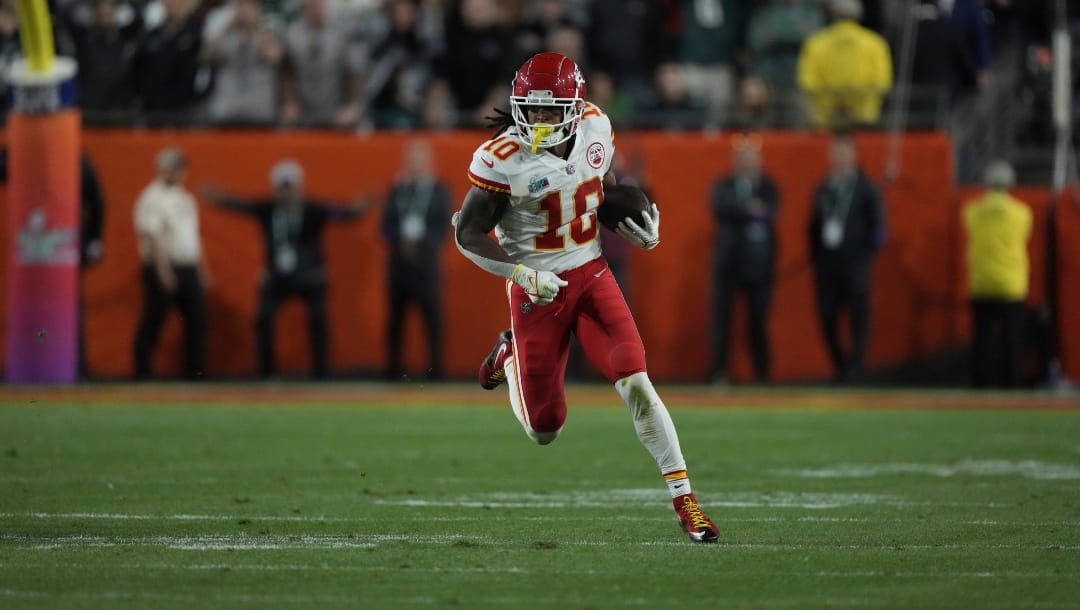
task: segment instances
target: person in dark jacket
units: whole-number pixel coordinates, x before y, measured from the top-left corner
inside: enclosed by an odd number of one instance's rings
[[[767,331],[767,321],[776,252],[775,218],[779,207],[779,191],[774,181],[762,171],[760,141],[754,137],[736,137],[734,145],[734,172],[716,181],[710,201],[712,212],[718,224],[714,255],[714,308],[712,381],[716,384],[727,383],[731,318],[736,295],[741,292],[747,298],[750,344],[756,382],[767,382],[770,365],[770,352]]]
[[[831,172],[818,186],[813,198],[809,236],[821,326],[834,367],[834,381],[847,382],[858,378],[863,371],[869,336],[871,267],[874,256],[884,241],[886,216],[880,191],[858,167],[856,147],[851,135],[841,134],[834,137],[830,150]],[[847,351],[841,344],[838,322],[839,310],[846,307],[850,321],[852,346]]]
[[[258,220],[265,239],[266,270],[261,283],[256,328],[256,337],[260,375],[266,379],[275,374],[274,353],[274,320],[282,301],[293,296],[303,299],[307,305],[312,355],[312,376],[320,380],[328,375],[328,332],[327,303],[328,281],[323,255],[323,232],[328,222],[357,219],[366,213],[369,202],[363,198],[349,205],[326,204],[306,197],[303,191],[303,169],[295,160],[286,159],[275,164],[270,175],[273,197],[250,201],[227,195],[215,187],[203,186],[202,197],[219,208],[247,214]]]
[[[144,120],[151,126],[183,125],[188,121],[201,94],[198,81],[199,59],[202,43],[202,20],[192,9],[193,5],[185,0],[163,0],[165,18],[161,25],[144,33],[134,56],[132,67],[136,90]]]
[[[79,18],[80,3],[72,3],[62,16],[62,20],[73,41],[79,69],[79,106],[89,122],[115,124],[129,122],[131,108],[135,97],[134,86],[133,62],[143,28],[143,20],[138,6],[129,4],[123,14],[126,18],[121,21],[117,15],[121,0],[91,0],[92,16],[87,21]]]
[[[387,328],[388,362],[386,373],[387,379],[399,379],[403,374],[401,356],[403,323],[406,309],[411,303],[418,306],[425,322],[428,347],[427,379],[441,378],[442,318],[440,303],[441,273],[441,252],[450,220],[450,197],[447,189],[433,172],[431,147],[421,141],[414,141],[406,147],[402,172],[389,191],[381,224],[383,237],[389,248],[387,275],[388,279],[389,317]]]

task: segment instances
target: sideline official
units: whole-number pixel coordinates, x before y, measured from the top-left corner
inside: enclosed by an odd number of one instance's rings
[[[184,376],[191,381],[204,375],[204,362],[206,323],[205,289],[208,277],[204,268],[196,200],[183,186],[187,164],[185,154],[177,148],[166,148],[157,155],[156,164],[158,175],[141,193],[135,205],[134,221],[142,267],[144,307],[136,335],[134,350],[135,379],[148,379],[151,375],[153,350],[169,310],[175,304],[184,320]]]
[[[1032,227],[1032,212],[1025,203],[1011,196],[1008,191],[1015,183],[1015,171],[1006,161],[994,161],[986,167],[984,179],[988,191],[964,208],[963,219],[968,241],[969,293],[973,327],[972,366],[972,383],[976,388],[993,387],[1016,388],[1022,383],[1022,355],[1024,331],[1024,304],[1029,288],[1029,264],[1027,247]]]

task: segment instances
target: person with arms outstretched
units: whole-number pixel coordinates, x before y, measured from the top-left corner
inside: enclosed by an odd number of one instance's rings
[[[666,408],[648,377],[643,344],[628,306],[603,257],[598,237],[597,209],[603,201],[604,188],[616,184],[611,168],[614,151],[611,123],[601,109],[585,101],[585,81],[576,63],[557,53],[540,53],[527,60],[514,76],[510,114],[501,116],[499,134],[476,149],[467,174],[472,185],[453,221],[457,246],[464,256],[488,272],[506,279],[512,328],[502,332],[479,370],[480,384],[487,390],[507,382],[511,407],[528,436],[543,446],[557,439],[566,417],[564,378],[570,336],[575,334],[588,357],[612,384],[631,412],[637,435],[655,459],[667,483],[679,521],[693,542],[717,542],[719,530],[702,510],[692,492],[675,427]],[[620,225],[620,235],[643,250],[659,245],[659,212],[653,204],[638,223],[629,218]],[[494,229],[497,242],[487,236]]]
[[[323,255],[324,231],[329,222],[356,220],[367,212],[371,198],[362,195],[353,203],[345,205],[321,202],[310,197],[304,192],[304,170],[295,159],[283,159],[274,164],[270,173],[271,196],[249,201],[226,193],[215,186],[204,185],[201,194],[206,201],[220,209],[247,214],[258,221],[263,234],[266,268],[260,283],[258,312],[256,322],[256,337],[259,375],[266,380],[276,375],[274,329],[277,313],[284,300],[294,297],[302,299],[307,304],[309,333],[311,345],[311,376],[316,379],[326,379],[329,374],[329,330],[328,303],[329,279]]]

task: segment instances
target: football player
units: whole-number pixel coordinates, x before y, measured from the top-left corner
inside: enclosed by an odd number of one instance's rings
[[[526,61],[514,76],[510,113],[501,113],[499,134],[476,149],[467,174],[472,185],[454,221],[457,247],[463,255],[488,272],[505,279],[512,328],[501,333],[479,372],[481,386],[490,390],[506,381],[512,409],[528,436],[543,446],[555,440],[565,422],[566,404],[563,384],[570,334],[575,334],[588,357],[604,374],[630,409],[639,439],[655,459],[667,483],[681,525],[693,542],[717,542],[718,528],[701,510],[691,488],[675,428],[668,411],[648,378],[643,343],[624,298],[601,253],[596,210],[603,200],[604,187],[616,183],[611,168],[614,149],[611,123],[601,109],[585,101],[585,81],[576,63],[557,53],[539,53]],[[631,217],[619,224],[619,235],[645,250],[659,244],[659,212],[654,204],[637,223]],[[487,237],[494,229],[498,242]]]

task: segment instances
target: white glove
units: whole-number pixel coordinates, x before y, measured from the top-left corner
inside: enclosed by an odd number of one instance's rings
[[[655,248],[659,243],[660,214],[654,202],[648,210],[642,212],[643,221],[641,227],[628,217],[619,223],[617,230],[619,234],[639,247],[648,250]]]
[[[521,264],[514,268],[510,280],[522,287],[527,295],[533,303],[542,306],[549,304],[554,300],[560,288],[569,285],[566,281],[549,271],[538,271]]]

